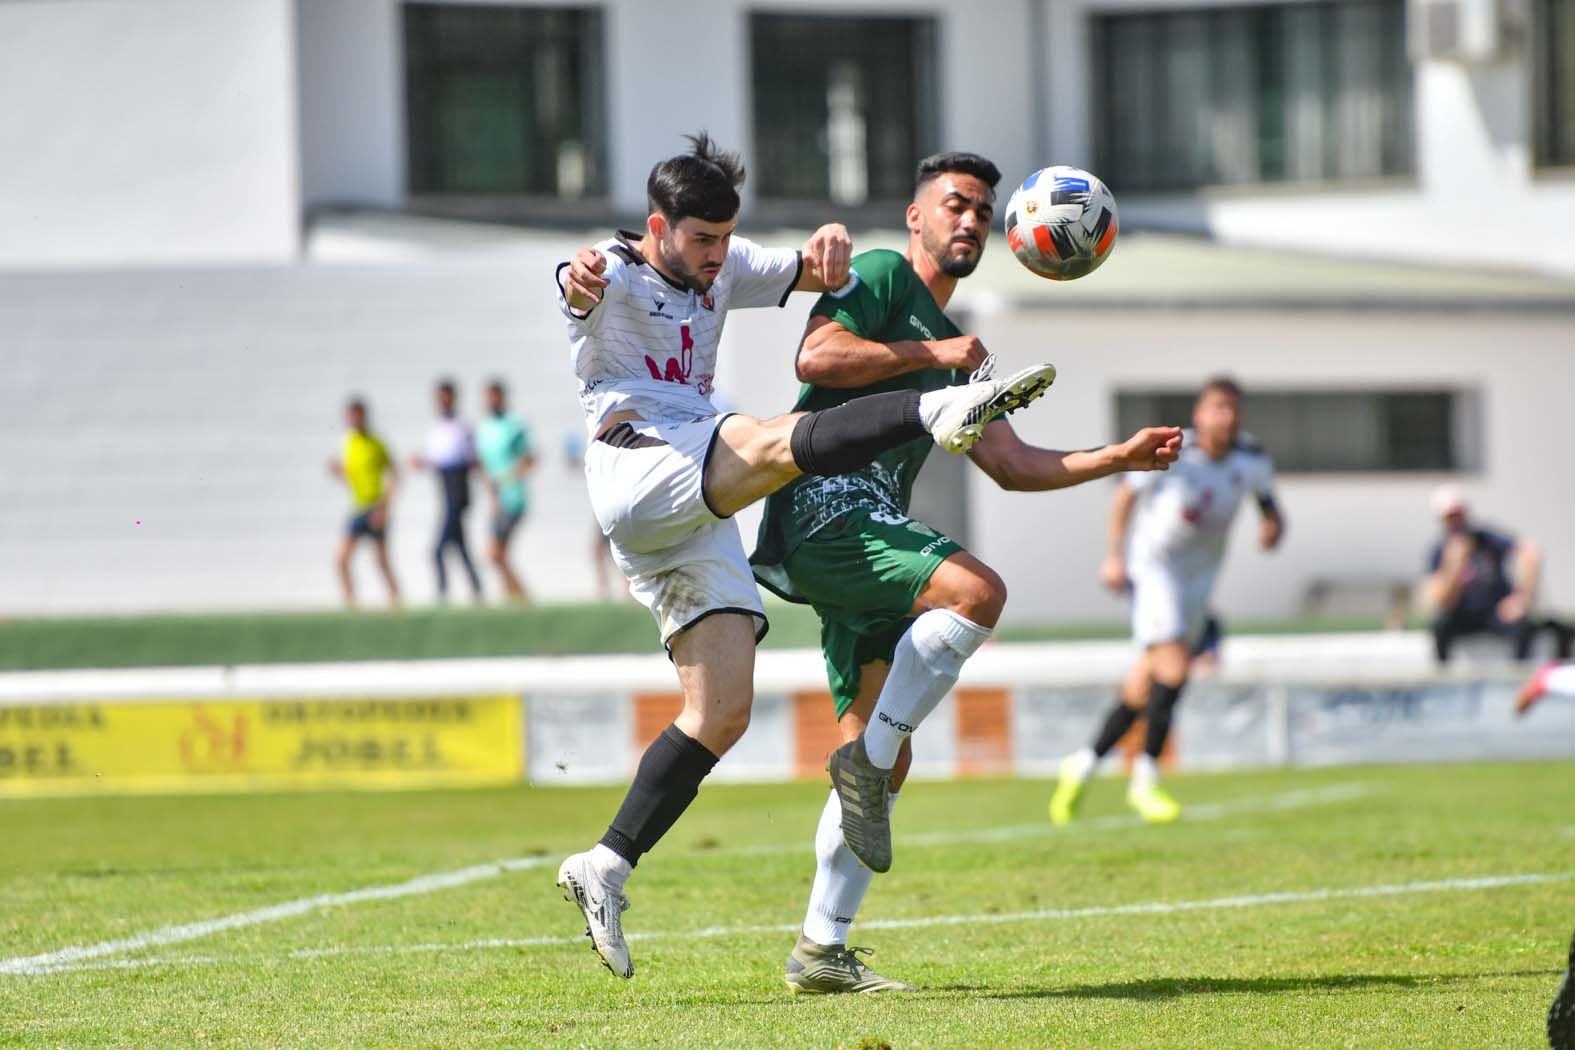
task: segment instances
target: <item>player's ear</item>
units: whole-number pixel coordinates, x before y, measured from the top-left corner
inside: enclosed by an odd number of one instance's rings
[[[905,216],[907,228],[911,234],[918,235],[921,231],[921,209],[916,201],[909,203],[906,209]]]
[[[648,215],[646,224],[648,234],[659,241],[664,237],[669,227],[665,217],[659,212],[653,212]]]

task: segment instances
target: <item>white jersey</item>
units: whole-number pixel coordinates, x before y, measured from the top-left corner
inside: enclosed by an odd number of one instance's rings
[[[424,458],[431,467],[440,470],[467,465],[475,459],[474,443],[468,426],[456,417],[436,420],[429,428],[424,445]]]
[[[1221,563],[1232,524],[1244,496],[1251,492],[1261,504],[1273,500],[1273,465],[1269,456],[1256,441],[1243,433],[1223,459],[1213,459],[1195,444],[1195,436],[1189,428],[1183,432],[1183,448],[1177,461],[1165,472],[1132,472],[1122,478],[1138,495],[1128,554],[1133,559],[1161,563],[1190,574],[1212,573]]]
[[[700,293],[671,282],[646,261],[634,246],[636,234],[624,232],[596,246],[607,258],[602,302],[583,315],[571,308],[562,293],[562,264],[558,267],[559,305],[567,320],[572,362],[579,382],[579,399],[591,432],[613,410],[635,410],[650,422],[689,420],[718,413],[710,398],[716,370],[717,350],[728,308],[784,305],[803,268],[798,251],[767,249],[735,234],[719,274],[708,292]]]

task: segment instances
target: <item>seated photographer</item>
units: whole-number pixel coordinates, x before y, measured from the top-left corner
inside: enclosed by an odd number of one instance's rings
[[[1570,642],[1569,628],[1551,621],[1536,621],[1532,617],[1542,565],[1542,552],[1534,544],[1475,524],[1469,517],[1467,504],[1459,488],[1446,486],[1434,494],[1431,507],[1441,521],[1445,533],[1429,554],[1429,574],[1424,581],[1424,595],[1435,616],[1432,627],[1438,662],[1445,662],[1456,639],[1475,634],[1493,634],[1510,640],[1515,660],[1528,659],[1536,631],[1547,628],[1558,636],[1558,649],[1567,655]]]

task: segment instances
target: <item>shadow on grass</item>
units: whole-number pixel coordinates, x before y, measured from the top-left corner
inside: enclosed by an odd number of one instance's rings
[[[1336,993],[1377,988],[1409,989],[1446,986],[1496,978],[1535,977],[1555,977],[1565,973],[1561,968],[1456,974],[1387,975],[1383,974],[1347,974],[1299,977],[1225,978],[1192,977],[1186,978],[1154,978],[1110,983],[1007,990],[976,985],[960,984],[928,986],[921,991],[951,993],[970,998],[1006,1000],[1044,998],[1122,999],[1139,1001],[1174,999],[1197,995],[1301,993]]]

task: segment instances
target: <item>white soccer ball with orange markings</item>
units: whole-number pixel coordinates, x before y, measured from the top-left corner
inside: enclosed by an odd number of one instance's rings
[[[1099,267],[1112,251],[1118,230],[1117,206],[1113,195],[1098,177],[1072,166],[1053,166],[1034,172],[1013,192],[1005,212],[1005,229],[1009,247],[1018,260],[1033,273],[1059,282],[1085,276]]]

